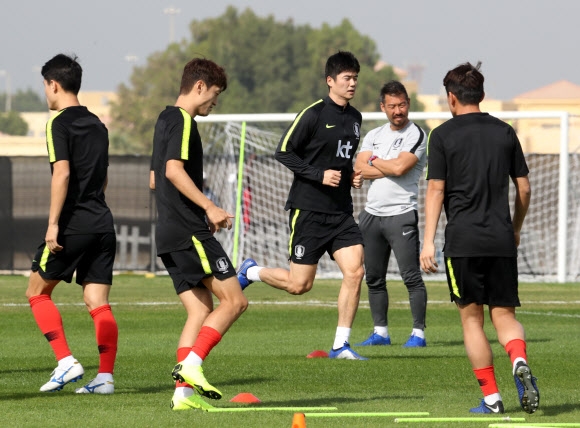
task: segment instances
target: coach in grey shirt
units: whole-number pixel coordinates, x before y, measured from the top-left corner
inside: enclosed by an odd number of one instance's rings
[[[388,330],[388,310],[389,302],[386,280],[387,267],[392,249],[397,260],[402,278],[408,290],[413,323],[412,333],[403,347],[426,347],[426,342],[424,333],[427,297],[426,288],[421,276],[419,260],[419,239],[417,206],[418,182],[426,162],[426,134],[421,128],[408,119],[410,101],[405,87],[400,82],[390,81],[383,86],[380,93],[380,106],[390,122],[370,131],[364,139],[355,163],[355,170],[362,170],[363,178],[371,180],[365,208],[359,215],[359,226],[364,238],[365,267],[370,307],[375,329],[367,339],[357,346],[390,345],[391,341]]]

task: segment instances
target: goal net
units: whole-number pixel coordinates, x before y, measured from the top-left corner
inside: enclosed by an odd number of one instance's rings
[[[294,118],[293,114],[272,115],[215,115],[200,119],[199,127],[204,145],[206,183],[222,207],[236,216],[234,231],[220,231],[216,236],[238,267],[247,256],[253,258],[261,265],[272,267],[288,267],[289,235],[288,214],[284,207],[293,176],[291,172],[274,159],[273,155],[282,133]],[[532,188],[532,201],[522,232],[518,261],[520,277],[526,280],[552,281],[561,280],[576,281],[580,274],[580,160],[579,147],[570,147],[570,152],[564,157],[567,163],[564,188],[561,182],[563,157],[558,153],[563,130],[553,112],[545,112],[552,124],[556,124],[550,153],[526,152]],[[520,112],[510,117],[509,112],[502,112],[495,115],[511,123],[515,128],[528,129],[533,123],[525,123],[542,117],[542,112],[535,113],[528,119]],[[326,254],[319,262],[317,273],[319,277],[341,277],[337,266]],[[440,271],[444,272],[443,253],[445,219],[444,212],[439,222],[436,238],[437,257]],[[355,220],[364,207],[369,183],[367,181],[362,189],[352,189]],[[363,133],[384,123],[385,119],[382,113],[363,114]],[[424,225],[424,201],[426,181],[422,176],[419,186],[419,227],[422,234]],[[445,114],[411,113],[410,118],[431,126],[430,120],[445,120]],[[399,272],[395,256],[391,255],[388,274],[397,277]],[[565,192],[565,212],[561,212],[563,192]],[[511,201],[514,188],[511,184]],[[525,151],[526,145],[520,136]],[[562,234],[562,223],[566,227]]]

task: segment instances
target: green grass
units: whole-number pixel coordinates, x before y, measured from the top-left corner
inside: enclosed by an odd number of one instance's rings
[[[398,281],[390,282],[389,328],[393,343],[391,347],[361,348],[361,353],[371,358],[366,362],[305,358],[309,352],[319,349],[328,350],[332,344],[337,317],[335,305],[339,282],[320,279],[309,294],[292,296],[262,284],[254,284],[245,291],[252,304],[204,363],[206,377],[224,393],[223,400],[211,402],[218,407],[240,407],[228,401],[238,393],[249,392],[260,398],[262,407],[299,406],[336,406],[339,412],[377,412],[428,411],[431,417],[469,417],[468,408],[478,404],[481,394],[464,352],[461,329],[456,309],[448,300],[447,285],[442,283],[428,283],[429,303],[427,317],[427,349],[405,349],[401,346],[410,334],[411,320],[405,287]],[[16,276],[0,276],[0,394],[1,426],[30,427],[90,426],[95,427],[291,427],[293,412],[207,413],[196,411],[173,412],[169,408],[173,387],[170,373],[175,361],[175,349],[185,316],[168,277],[147,278],[129,275],[116,277],[111,296],[115,316],[119,324],[119,349],[115,374],[116,390],[113,396],[75,395],[73,384],[56,393],[41,393],[37,390],[48,378],[56,363],[50,348],[36,326],[24,295],[28,279]],[[520,295],[523,305],[517,316],[526,328],[530,363],[541,391],[540,411],[532,415],[524,414],[519,405],[508,358],[496,340],[489,322],[486,326],[496,358],[496,375],[508,416],[525,418],[529,423],[580,422],[580,310],[580,286],[576,284],[521,284]],[[53,298],[60,307],[70,348],[86,369],[85,382],[97,373],[98,363],[92,320],[83,306],[80,287],[63,283],[56,288]],[[307,418],[307,428],[325,427],[448,426],[434,423],[394,424],[394,417],[346,418]],[[351,338],[352,343],[365,339],[372,327],[366,296],[366,288],[363,284],[363,296]],[[459,427],[488,427],[488,421],[450,424]],[[151,302],[164,302],[157,305],[138,305]]]

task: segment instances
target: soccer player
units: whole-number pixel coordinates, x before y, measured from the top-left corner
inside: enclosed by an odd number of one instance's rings
[[[57,112],[48,122],[46,135],[48,152],[52,175],[50,205],[47,229],[44,240],[39,247],[33,260],[26,294],[34,317],[39,327],[51,346],[58,362],[50,380],[39,389],[43,391],[59,391],[69,382],[75,382],[84,376],[83,367],[73,356],[67,342],[60,313],[51,298],[53,290],[61,280],[70,283],[76,270],[76,282],[82,286],[85,304],[93,319],[99,353],[99,368],[97,376],[85,386],[76,390],[77,393],[113,394],[114,390],[113,372],[117,350],[118,328],[108,300],[112,279],[113,264],[116,252],[116,240],[112,215],[105,201],[105,190],[107,183],[108,155],[108,131],[102,122],[85,107],[80,105],[77,96],[81,85],[82,69],[76,58],[60,54],[45,63],[41,70],[44,81],[44,89],[49,109]]]
[[[353,216],[353,207],[350,187],[361,188],[363,181],[362,173],[353,170],[353,158],[359,145],[362,116],[349,102],[354,97],[360,68],[358,60],[352,53],[340,51],[328,58],[325,71],[326,80],[329,90],[328,96],[313,103],[300,112],[283,135],[275,152],[275,158],[295,174],[285,209],[290,210],[289,221],[291,231],[289,247],[290,269],[259,267],[253,259],[246,259],[238,271],[238,279],[244,288],[254,281],[262,281],[276,288],[298,295],[308,292],[313,285],[319,260],[326,251],[337,263],[343,275],[343,279],[338,298],[338,325],[333,346],[329,354],[330,358],[351,359],[365,359],[352,350],[349,344],[349,337],[358,306],[362,278],[364,274],[362,236]]]
[[[356,160],[355,169],[361,170],[364,178],[372,180],[368,193],[365,207],[359,215],[359,227],[364,237],[364,259],[369,302],[374,326],[373,333],[358,346],[391,345],[388,329],[388,311],[389,301],[386,278],[391,249],[396,256],[401,276],[408,291],[413,324],[412,332],[404,347],[426,347],[424,332],[427,300],[426,288],[421,275],[419,260],[419,239],[417,205],[418,183],[425,164],[426,134],[421,128],[408,119],[410,101],[405,86],[397,81],[390,81],[383,86],[380,92],[380,107],[390,122],[370,131],[366,136]]]
[[[157,252],[172,279],[176,292],[187,312],[187,318],[178,343],[177,356],[178,363],[172,373],[176,386],[171,403],[173,410],[211,407],[196,394],[219,400],[223,394],[206,380],[201,364],[238,317],[246,310],[248,302],[242,291],[231,262],[213,233],[221,229],[231,229],[233,216],[214,204],[203,192],[203,147],[194,117],[208,115],[217,103],[218,96],[227,88],[227,77],[224,69],[211,60],[196,58],[186,64],[183,71],[179,95],[174,106],[168,106],[159,116],[155,127],[153,152],[151,164],[150,186],[155,192],[158,214],[156,233]],[[219,306],[214,309],[212,294],[219,300]]]
[[[521,306],[518,295],[517,249],[520,239],[520,233],[530,201],[531,190],[528,178],[528,169],[519,140],[511,126],[481,111],[479,105],[484,97],[484,78],[479,69],[481,64],[464,63],[449,71],[443,81],[452,118],[431,132],[428,144],[427,189],[425,207],[425,222],[424,243],[420,258],[422,269],[429,274],[437,271],[434,241],[437,224],[443,204],[447,219],[444,251],[447,279],[451,297],[459,311],[467,355],[484,396],[479,406],[471,409],[472,413],[504,413],[504,407],[495,379],[492,351],[484,330],[484,305],[488,305],[490,318],[499,340],[511,359],[514,378],[522,408],[528,413],[534,413],[539,405],[540,394],[527,362],[526,344],[523,326],[515,318],[515,307]],[[509,178],[515,184],[514,213],[510,217],[509,194]]]

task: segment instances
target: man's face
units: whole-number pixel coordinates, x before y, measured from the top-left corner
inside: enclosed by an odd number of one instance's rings
[[[358,80],[358,74],[354,71],[346,71],[337,75],[336,80],[329,76],[327,76],[327,84],[329,87],[329,94],[336,103],[338,100],[346,102],[350,101],[354,97]]]
[[[381,105],[381,110],[386,113],[388,120],[389,120],[391,129],[395,130],[399,130],[405,127],[409,121],[408,117],[410,101],[404,94],[396,95],[392,95],[386,94]]]
[[[213,107],[217,105],[217,99],[221,92],[221,88],[219,88],[216,84],[208,88],[203,84],[203,88],[200,94],[200,103],[197,110],[197,115],[204,116],[208,116],[211,111]]]

